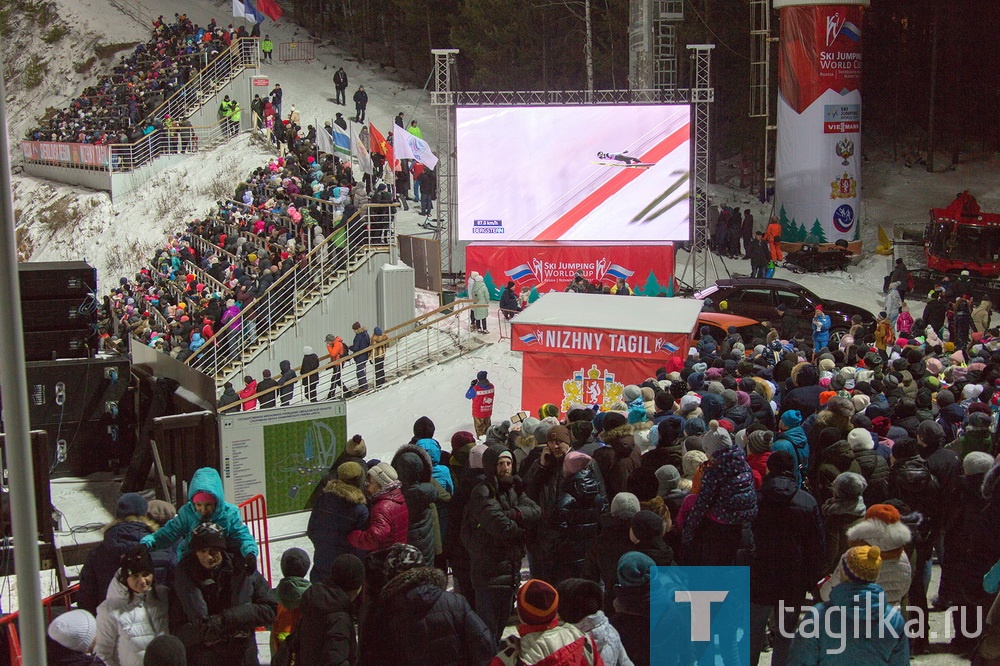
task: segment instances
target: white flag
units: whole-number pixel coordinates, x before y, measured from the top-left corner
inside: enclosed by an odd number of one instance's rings
[[[363,173],[371,175],[373,172],[373,165],[370,153],[359,138],[357,129],[358,125],[354,122],[350,123],[351,141],[351,145],[354,152],[354,156],[357,160],[359,167]]]
[[[392,140],[395,159],[400,160],[407,159],[414,160],[414,155],[404,137],[410,134],[406,130],[398,126],[394,126],[393,139]]]
[[[439,160],[431,150],[429,144],[422,139],[406,131],[398,131],[398,144],[401,144],[401,149],[396,149],[397,137],[397,133],[394,132],[394,147],[397,159],[413,159],[429,168],[433,170],[436,166]]]
[[[320,128],[317,134],[317,139],[316,143],[319,151],[326,154],[334,154],[335,150],[333,139],[325,126]]]

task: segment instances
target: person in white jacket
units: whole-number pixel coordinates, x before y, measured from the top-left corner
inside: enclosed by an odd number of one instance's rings
[[[152,560],[147,550],[136,548],[131,550],[122,557],[120,568],[109,586],[107,597],[97,608],[97,634],[95,651],[108,666],[142,666],[146,649],[154,638],[168,633],[168,592],[166,587],[155,585]]]

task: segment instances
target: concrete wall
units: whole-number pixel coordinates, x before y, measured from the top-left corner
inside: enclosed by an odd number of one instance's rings
[[[325,353],[325,336],[330,333],[340,335],[349,347],[353,340],[352,324],[357,320],[371,333],[376,325],[385,329],[414,317],[414,301],[412,268],[389,265],[386,272],[392,272],[392,279],[380,279],[384,267],[390,260],[389,253],[374,255],[352,275],[349,283],[343,283],[326,297],[324,301],[316,304],[299,320],[299,324],[288,329],[273,343],[259,353],[241,370],[237,370],[226,378],[238,388],[243,387],[242,376],[247,373],[259,381],[263,369],[268,368],[277,378],[280,360],[288,359],[295,368],[301,364],[304,346],[311,346],[321,358]],[[379,296],[380,286],[392,294]],[[404,276],[409,270],[409,280]],[[379,314],[381,302],[383,314]]]
[[[149,163],[132,171],[112,174],[111,181],[111,195],[112,201],[117,201],[134,191],[143,188],[154,175],[172,167],[180,165],[186,161],[187,156],[182,154],[170,154],[160,156]]]
[[[98,171],[49,165],[38,164],[25,162],[23,166],[25,172],[36,177],[68,184],[82,186],[97,190],[107,191],[111,190],[111,175],[108,170]]]

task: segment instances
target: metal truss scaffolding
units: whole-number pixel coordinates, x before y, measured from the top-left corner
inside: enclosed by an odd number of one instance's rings
[[[709,247],[708,218],[708,197],[710,105],[714,100],[714,90],[710,82],[710,69],[712,44],[687,45],[693,61],[693,85],[690,91],[693,118],[692,137],[692,174],[693,192],[691,212],[692,238],[687,262],[681,277],[682,282],[691,269],[690,286],[697,290],[705,287],[708,283],[709,261],[718,278],[718,270]]]
[[[436,171],[437,193],[437,226],[434,238],[441,244],[441,269],[443,275],[452,275],[456,270],[456,240],[455,225],[457,221],[456,210],[456,181],[457,173],[456,148],[455,94],[452,87],[458,49],[432,49],[434,60],[434,89],[431,95],[431,104],[436,110],[436,132],[439,160]]]

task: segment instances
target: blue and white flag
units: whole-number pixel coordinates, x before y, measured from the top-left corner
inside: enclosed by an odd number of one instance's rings
[[[533,273],[530,267],[526,264],[522,264],[504,272],[507,277],[516,282],[519,282],[526,278],[533,277]]]
[[[252,21],[256,23],[261,23],[266,16],[258,10],[255,4],[252,0],[232,0],[233,12],[233,16],[239,18],[244,18],[248,21]]]
[[[521,341],[526,344],[538,344],[538,338],[534,334],[530,333],[523,336],[519,336]]]
[[[609,275],[617,279],[624,279],[626,280],[634,274],[634,271],[629,270],[617,264],[613,264],[606,270],[606,275]]]
[[[421,138],[397,127],[393,133],[393,149],[397,160],[412,159],[433,170],[436,166],[439,160],[432,152],[428,143]]]

